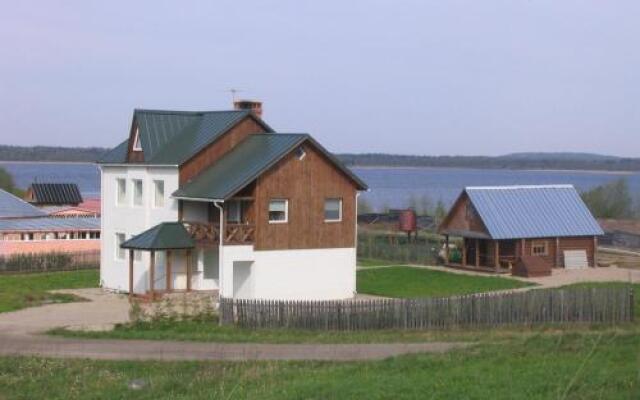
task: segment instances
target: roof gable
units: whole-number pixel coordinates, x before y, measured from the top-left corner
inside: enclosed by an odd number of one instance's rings
[[[288,154],[306,141],[310,142],[322,153],[329,158],[332,163],[352,180],[359,189],[366,189],[366,185],[358,178],[325,150],[307,134],[260,134],[258,135],[251,135],[224,156],[217,162],[173,193],[174,197],[183,198],[217,200],[225,200],[231,197]]]
[[[465,192],[485,226],[490,236],[494,239],[535,238],[550,237],[589,236],[603,235],[602,230],[572,185],[547,185],[541,186],[465,187]]]
[[[0,189],[0,219],[7,218],[36,217],[46,216],[46,213],[23,200],[4,190]]]
[[[248,110],[214,111],[198,112],[151,110],[145,110],[135,109],[132,124],[132,131],[129,138],[104,156],[99,162],[104,164],[115,163],[127,163],[130,149],[129,142],[134,140],[135,135],[138,134],[142,150],[142,157],[130,161],[152,165],[179,165],[215,141],[230,129],[246,117],[253,118],[269,132],[273,131],[267,124]]]

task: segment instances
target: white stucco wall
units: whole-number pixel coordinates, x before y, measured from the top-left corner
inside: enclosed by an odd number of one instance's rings
[[[356,288],[355,275],[356,261],[356,248],[308,249],[300,250],[252,251],[252,246],[224,246],[222,274],[223,284],[221,295],[226,297],[299,300],[324,300],[353,298]],[[234,279],[243,281],[240,286]]]
[[[128,291],[128,255],[122,260],[116,258],[116,233],[125,233],[126,239],[162,222],[177,221],[178,213],[178,202],[169,196],[178,188],[178,171],[177,167],[115,166],[102,165],[101,170],[101,182],[102,212],[101,225],[101,260],[100,275],[102,286],[106,288],[121,291]],[[138,293],[146,291],[148,284],[148,278],[149,252],[142,252],[142,260],[134,262],[134,291]],[[153,180],[164,180],[165,207],[158,208],[154,207],[153,187]],[[133,206],[133,179],[141,179],[143,183],[143,206]],[[127,183],[127,197],[124,205],[117,205],[117,178],[125,178]],[[163,265],[159,265],[156,269],[156,282],[163,287],[161,280],[164,276]],[[180,261],[176,260],[174,268],[179,268]]]

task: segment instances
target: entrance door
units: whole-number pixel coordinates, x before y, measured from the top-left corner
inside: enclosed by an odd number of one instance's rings
[[[253,262],[249,261],[233,261],[233,298],[253,298],[253,289],[252,274],[251,276]]]

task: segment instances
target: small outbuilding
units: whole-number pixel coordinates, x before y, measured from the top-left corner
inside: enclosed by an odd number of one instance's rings
[[[603,235],[603,231],[582,200],[573,185],[543,185],[531,186],[468,187],[464,189],[439,227],[438,232],[445,236],[445,265],[499,272],[510,272],[522,276],[537,276],[550,274],[552,268],[578,268],[596,265],[598,237]],[[449,242],[451,236],[463,238],[460,253],[455,263],[451,256]]]
[[[76,183],[34,183],[30,185],[25,194],[25,200],[33,205],[38,207],[55,206],[77,206],[84,201]]]

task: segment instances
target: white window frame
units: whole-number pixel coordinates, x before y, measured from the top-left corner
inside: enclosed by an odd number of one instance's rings
[[[134,137],[134,140],[132,148],[133,151],[140,152],[143,150],[141,146],[141,144],[139,134],[139,130],[137,127],[136,130]]]
[[[154,190],[153,207],[156,208],[164,208],[166,199],[165,198],[165,184],[164,180],[153,180],[154,186]],[[162,186],[162,195],[158,197],[158,185],[161,184]],[[158,205],[158,200],[161,199],[161,203],[162,204]]]
[[[288,199],[280,198],[273,198],[269,200],[268,206],[268,210],[267,214],[268,218],[268,223],[271,224],[284,224],[288,223]],[[282,220],[271,220],[270,215],[271,212],[270,207],[272,202],[283,202],[285,203],[284,212],[284,219]]]
[[[118,261],[122,261],[126,259],[126,250],[121,248],[120,246],[125,240],[126,242],[126,236],[123,232],[118,232],[114,234],[115,240],[115,259]]]
[[[343,214],[343,202],[342,198],[334,197],[332,198],[325,198],[323,213],[324,222],[329,223],[331,223],[342,222]],[[329,201],[334,201],[337,200],[339,205],[338,212],[338,218],[336,219],[326,219],[327,203]]]
[[[540,240],[536,240],[538,241],[533,241],[531,247],[531,255],[534,256],[539,256],[541,257],[550,255],[549,254],[549,245],[548,241]],[[542,253],[537,253],[535,252],[535,248],[539,246],[543,246],[544,248],[544,252]]]
[[[143,179],[140,179],[134,178],[130,181],[132,181],[132,205],[135,207],[143,207],[144,205],[144,183]],[[136,183],[140,181],[140,190],[139,203],[140,204],[136,203],[137,196],[136,198]]]
[[[127,202],[127,182],[126,178],[120,177],[121,178],[116,178],[116,206],[125,206]],[[121,200],[120,197],[120,190],[121,186],[120,183],[123,183],[122,187],[124,188],[123,194],[123,198]]]

